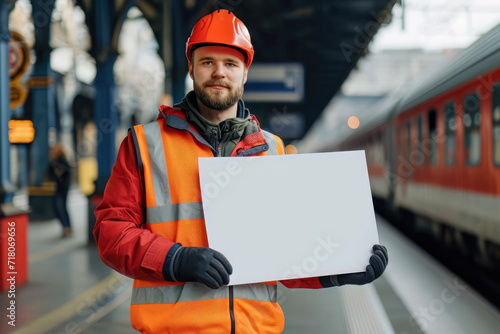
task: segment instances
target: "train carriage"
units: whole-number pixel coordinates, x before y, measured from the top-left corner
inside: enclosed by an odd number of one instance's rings
[[[394,206],[415,214],[418,222],[429,225],[435,233],[449,241],[453,236],[462,249],[470,253],[478,251],[486,258],[497,258],[500,241],[500,132],[500,26],[497,26],[469,47],[461,52],[440,69],[411,88],[392,117],[393,136],[394,144],[391,149],[396,152],[392,162],[399,179],[394,188]]]
[[[500,263],[500,24],[436,70],[414,79],[383,100],[364,110],[359,111],[362,126],[354,131],[341,130],[327,150],[341,150],[364,149],[366,153],[372,191],[375,201],[380,202],[393,213],[404,216],[403,223],[426,229],[449,245],[456,244],[463,251],[471,255],[480,255],[490,263]]]

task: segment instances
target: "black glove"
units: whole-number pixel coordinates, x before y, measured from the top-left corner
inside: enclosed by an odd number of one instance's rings
[[[232,266],[224,255],[208,247],[181,247],[174,256],[173,261],[173,274],[176,280],[182,282],[200,282],[213,289],[219,288],[223,285],[229,284],[229,275],[232,274]]]
[[[373,247],[374,254],[370,257],[369,264],[366,268],[366,272],[355,273],[336,275],[328,276],[330,282],[329,286],[339,286],[347,284],[362,285],[373,282],[376,279],[381,276],[387,266],[388,262],[388,255],[387,250],[385,246],[376,244]],[[326,277],[322,277],[320,280],[324,282]]]

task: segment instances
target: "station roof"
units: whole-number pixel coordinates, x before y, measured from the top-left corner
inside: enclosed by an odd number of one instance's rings
[[[250,32],[255,51],[254,63],[261,62],[291,62],[303,64],[305,71],[305,97],[303,102],[289,105],[287,109],[297,111],[303,114],[304,124],[302,135],[306,133],[331,99],[338,91],[344,81],[356,64],[359,58],[366,53],[366,47],[384,20],[390,19],[390,13],[396,0],[272,0],[254,0],[250,1],[236,0],[184,0],[177,3],[177,11],[183,18],[182,31],[173,31],[181,42],[173,45],[183,49],[186,40],[193,26],[200,18],[216,9],[229,9],[244,22]],[[137,0],[136,4],[150,23],[159,41],[163,27],[163,0]],[[256,114],[265,128],[269,121],[269,111],[275,108],[282,111],[284,103],[247,103],[251,111]]]

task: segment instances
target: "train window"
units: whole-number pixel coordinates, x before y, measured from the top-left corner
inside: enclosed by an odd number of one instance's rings
[[[445,133],[445,161],[446,165],[451,166],[455,165],[456,161],[456,154],[457,150],[456,139],[456,131],[457,127],[455,115],[455,106],[452,101],[445,106],[444,111]]]
[[[416,157],[416,164],[420,166],[423,165],[424,161],[423,146],[423,137],[422,130],[423,132],[422,125],[422,116],[423,115],[419,114],[417,120],[417,127],[418,125],[417,134],[418,136],[417,141],[418,139],[417,146],[417,151],[418,153]]]
[[[500,166],[500,84],[496,84],[493,88],[492,107],[492,114],[493,136],[493,162],[495,166]]]
[[[464,102],[463,124],[464,126],[464,135],[465,161],[467,165],[479,165],[481,149],[480,132],[480,101],[476,92],[465,97]]]
[[[431,109],[428,114],[428,136],[429,134],[428,140],[429,160],[430,164],[434,166],[438,165],[438,152],[437,139],[438,141],[437,134],[437,112],[435,109]]]

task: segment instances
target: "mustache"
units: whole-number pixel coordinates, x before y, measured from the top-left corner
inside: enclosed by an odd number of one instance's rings
[[[222,86],[228,88],[232,88],[232,86],[230,84],[220,80],[212,80],[205,83],[204,86]]]

